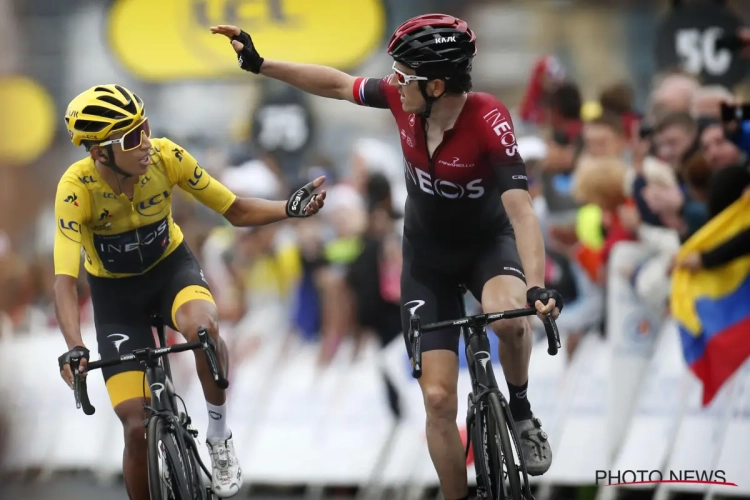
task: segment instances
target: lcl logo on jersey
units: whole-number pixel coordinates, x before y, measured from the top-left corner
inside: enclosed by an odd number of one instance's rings
[[[495,133],[500,139],[501,143],[505,148],[505,152],[507,156],[512,157],[516,155],[518,151],[518,148],[512,126],[506,117],[496,108],[483,116],[486,121],[493,129]]]
[[[191,177],[187,182],[193,190],[202,190],[208,187],[211,178],[206,174],[202,167],[197,163]]]
[[[137,204],[136,209],[139,214],[145,216],[155,216],[160,214],[166,206],[163,202],[167,201],[171,194],[168,190],[164,190],[164,191],[151,197],[147,200],[142,201]]]
[[[404,160],[406,175],[424,192],[428,194],[448,199],[460,199],[466,197],[474,199],[479,198],[484,195],[485,191],[482,185],[482,179],[476,179],[471,181],[464,186],[453,182],[442,179],[432,179],[430,174],[412,166],[410,162]]]

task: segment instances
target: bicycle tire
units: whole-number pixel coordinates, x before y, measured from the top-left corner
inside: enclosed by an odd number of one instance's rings
[[[193,481],[191,479],[192,473],[185,467],[190,459],[184,446],[181,445],[182,441],[177,435],[169,430],[163,417],[153,417],[149,422],[147,431],[148,455],[147,453],[149,486],[152,500],[195,500]],[[165,484],[160,465],[163,456],[165,466],[169,472],[169,477]],[[167,487],[171,491],[164,491]]]
[[[490,483],[483,485],[492,500],[501,500],[507,498],[514,500],[523,500],[523,495],[518,470],[514,457],[509,432],[509,426],[497,395],[491,392],[480,408],[482,412],[479,420],[475,422],[474,441],[473,445],[475,462],[475,467],[484,468],[478,473]],[[484,448],[484,432],[488,433],[487,440],[487,461],[483,452]],[[505,463],[507,474],[507,484],[504,479],[503,463]],[[487,421],[486,432],[483,425],[483,421]],[[496,440],[489,437],[495,436]],[[506,495],[506,486],[508,490]]]
[[[502,463],[505,463],[507,471],[510,496],[513,500],[522,500],[523,496],[520,482],[519,473],[514,457],[509,432],[509,424],[506,419],[505,413],[498,397],[496,393],[489,393],[488,398],[490,413],[493,417],[495,424],[495,433],[500,437],[500,450],[496,450],[496,457],[498,451],[503,455],[499,457],[499,472],[502,478]],[[494,498],[501,498],[498,495]]]

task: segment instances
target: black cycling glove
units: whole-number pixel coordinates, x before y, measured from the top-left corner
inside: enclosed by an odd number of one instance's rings
[[[553,289],[549,289],[538,287],[533,287],[528,289],[526,294],[527,302],[530,307],[534,307],[537,300],[541,301],[545,305],[550,299],[554,299],[556,303],[556,306],[559,310],[561,312],[563,308],[563,300],[561,294],[557,291]]]
[[[79,359],[83,358],[88,361],[90,358],[90,351],[86,348],[82,346],[76,346],[67,352],[58,357],[59,368],[61,372],[66,364],[71,364],[71,359],[74,358]]]
[[[287,202],[286,209],[287,216],[291,217],[302,218],[310,216],[314,214],[308,214],[305,209],[318,197],[317,193],[313,194],[315,187],[312,181],[301,188],[294,192]]]
[[[231,41],[238,41],[244,45],[243,49],[237,53],[239,66],[244,70],[257,74],[259,73],[264,60],[257,51],[249,34],[242,30],[240,34],[232,37]]]

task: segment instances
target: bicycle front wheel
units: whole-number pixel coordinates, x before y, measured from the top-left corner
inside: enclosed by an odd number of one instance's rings
[[[194,500],[191,474],[187,465],[190,458],[187,451],[182,444],[182,440],[170,430],[164,418],[160,417],[153,417],[149,422],[147,433],[149,487],[152,500]]]
[[[490,489],[491,499],[500,500],[507,498],[514,500],[522,500],[523,497],[518,467],[516,463],[509,433],[509,423],[506,418],[505,413],[496,393],[489,393],[487,399],[483,417],[487,423],[486,427],[482,426],[482,432],[487,432],[486,444],[489,461],[487,465],[490,478]]]

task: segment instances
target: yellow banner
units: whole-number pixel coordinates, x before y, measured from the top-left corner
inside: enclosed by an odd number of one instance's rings
[[[361,63],[379,43],[383,35],[385,14],[380,0],[116,0],[109,13],[108,26],[109,43],[120,62],[137,77],[152,82],[180,79],[195,79],[238,76],[237,57],[227,38],[222,35],[212,35],[208,29],[210,25],[227,24],[236,25],[250,34],[260,54],[265,58],[349,68]]]

